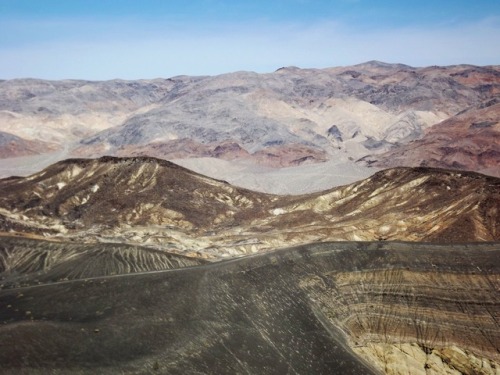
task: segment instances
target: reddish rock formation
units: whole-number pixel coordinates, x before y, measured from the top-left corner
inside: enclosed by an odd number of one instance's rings
[[[500,177],[500,104],[494,103],[487,103],[484,107],[470,109],[430,128],[423,138],[397,148],[378,157],[379,161],[373,164],[379,167],[410,166],[425,166],[477,171]]]

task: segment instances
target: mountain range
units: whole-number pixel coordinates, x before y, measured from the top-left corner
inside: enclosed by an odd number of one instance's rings
[[[500,68],[496,66],[483,67],[466,65],[416,68],[400,64],[389,64],[374,61],[354,66],[320,69],[281,68],[272,73],[237,72],[215,76],[181,76],[164,79],[129,81],[46,81],[34,79],[0,81],[0,131],[30,142],[39,142],[39,148],[27,147],[18,140],[0,143],[0,154],[4,157],[46,152],[58,145],[59,151],[44,166],[71,156],[94,157],[106,155],[123,156],[152,156],[176,161],[196,158],[197,162],[189,166],[204,174],[210,174],[210,164],[213,159],[229,160],[234,164],[281,168],[329,162],[329,171],[339,165],[341,175],[351,167],[361,172],[355,178],[339,181],[346,184],[374,173],[365,166],[429,166],[470,170],[499,176],[499,118]],[[325,189],[324,185],[317,187],[311,186],[308,191]],[[3,159],[6,167],[17,160]],[[229,173],[224,179],[235,182]],[[242,187],[257,188],[251,184]]]
[[[324,69],[281,68],[270,74],[238,72],[216,76],[101,82],[77,80],[51,81],[28,79],[0,81],[0,255],[0,374],[328,374],[470,374],[498,375],[500,368],[500,113],[500,68],[464,65],[420,68],[373,61],[359,65]]]

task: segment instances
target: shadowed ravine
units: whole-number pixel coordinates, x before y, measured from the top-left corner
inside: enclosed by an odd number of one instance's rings
[[[495,373],[500,362],[500,284],[499,245],[494,243],[467,245],[441,245],[389,242],[347,242],[308,245],[211,264],[168,271],[93,278],[0,291],[0,372],[7,374],[29,373],[40,374],[102,373],[235,374],[346,374],[391,373],[393,366],[408,366],[408,373],[462,373]],[[398,350],[408,357],[398,365],[390,361]]]

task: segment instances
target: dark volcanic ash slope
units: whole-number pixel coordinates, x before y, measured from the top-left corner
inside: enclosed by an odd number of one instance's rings
[[[92,245],[72,243],[66,243],[11,237],[0,237],[0,287],[7,288],[69,280],[82,279],[120,274],[155,271],[193,266],[204,264],[203,260],[187,257],[158,250],[121,244],[96,244]]]
[[[87,241],[116,241],[146,245],[192,255],[215,257],[247,254],[270,249],[311,242],[353,240],[396,240],[446,242],[500,241],[500,179],[474,173],[426,168],[397,168],[379,172],[369,178],[353,184],[309,195],[291,196],[268,195],[234,187],[222,181],[214,180],[162,160],[151,158],[105,158],[91,160],[76,159],[57,163],[41,172],[25,178],[11,178],[0,180],[0,227],[2,231],[42,235],[54,238]]]
[[[427,244],[389,243],[378,242],[311,245],[189,269],[93,279],[17,289],[0,291],[0,361],[2,373],[63,374],[165,373],[172,374],[285,374],[363,374],[378,373],[414,375],[435,374],[495,374],[499,366],[500,316],[498,246],[491,244],[440,246]]]

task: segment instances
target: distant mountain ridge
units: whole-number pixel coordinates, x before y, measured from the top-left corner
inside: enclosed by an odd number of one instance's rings
[[[468,170],[479,170],[492,175],[500,176],[500,100],[493,100],[476,108],[468,109],[432,128],[420,139],[401,146],[380,156],[375,165],[382,167],[392,167],[402,165],[416,166],[421,165],[436,167],[443,167]]]
[[[152,156],[168,159],[203,157],[245,161],[264,166],[283,167],[334,160],[344,163],[367,162],[387,165],[393,161],[391,154],[407,146],[420,149],[418,158],[399,152],[398,165],[430,165],[465,169],[499,175],[490,165],[499,162],[495,146],[483,138],[476,142],[476,132],[468,132],[467,137],[493,153],[489,153],[491,161],[485,165],[480,159],[454,164],[440,158],[429,159],[434,152],[434,146],[422,146],[418,141],[425,138],[427,133],[448,132],[440,126],[444,120],[451,121],[465,111],[469,111],[471,123],[481,123],[483,112],[471,110],[498,100],[500,95],[500,67],[464,65],[416,68],[405,65],[371,61],[353,66],[319,69],[282,68],[272,73],[237,72],[215,76],[181,76],[164,79],[128,81],[116,80],[102,82],[82,81],[47,81],[31,79],[0,81],[0,130],[27,140],[57,143],[66,146],[71,155],[89,157],[106,155],[127,156]],[[492,137],[499,137],[497,126],[491,126]],[[494,106],[495,120],[498,124],[498,107]]]

